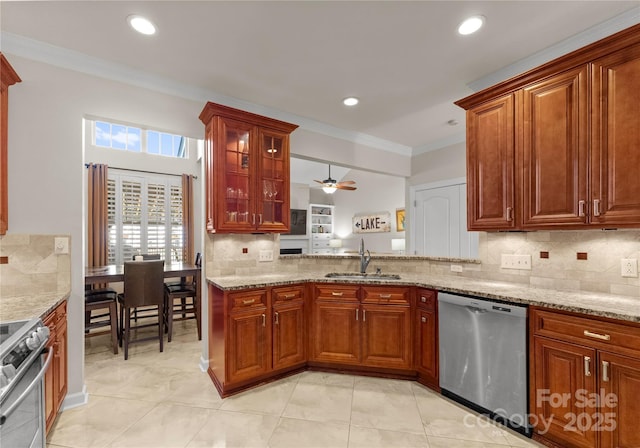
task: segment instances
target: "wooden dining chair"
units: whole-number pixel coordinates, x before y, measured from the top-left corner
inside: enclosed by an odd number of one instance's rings
[[[110,331],[114,355],[118,353],[118,337],[119,331],[117,313],[117,294],[115,290],[111,288],[103,288],[97,289],[85,288],[85,337],[89,337],[97,335],[104,334],[104,332],[95,333],[91,331],[97,328],[110,327]]]
[[[151,260],[147,261],[124,262],[124,292],[118,295],[118,301],[120,305],[120,321],[121,335],[120,340],[124,349],[124,359],[128,360],[128,344],[157,339],[154,337],[138,337],[132,341],[131,336],[131,329],[137,331],[143,328],[158,326],[157,340],[159,340],[160,352],[163,352],[164,332],[164,324],[165,320],[164,311],[165,298],[164,289],[164,260]],[[131,328],[132,311],[145,307],[145,314],[139,313],[138,317],[143,323],[136,323],[135,327]],[[149,318],[156,318],[158,323],[147,323]]]
[[[179,282],[165,282],[165,311],[167,318],[166,327],[167,325],[168,342],[171,342],[172,338],[173,322],[176,320],[195,319],[197,327],[198,340],[201,340],[201,302],[197,294],[197,281],[200,281],[195,277],[182,277]],[[198,251],[196,255],[194,264],[199,267],[201,266],[201,255]],[[180,298],[180,303],[175,301]]]

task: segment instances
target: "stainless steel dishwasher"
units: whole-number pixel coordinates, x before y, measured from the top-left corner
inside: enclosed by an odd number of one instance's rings
[[[499,303],[477,298],[438,292],[439,343],[439,366],[440,384],[443,394],[493,418],[526,435],[531,436],[531,430],[527,423],[528,403],[527,332],[527,308],[523,306]]]

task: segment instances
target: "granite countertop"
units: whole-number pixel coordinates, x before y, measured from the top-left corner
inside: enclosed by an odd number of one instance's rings
[[[504,302],[541,306],[640,323],[640,290],[637,297],[590,292],[566,291],[538,288],[522,284],[482,280],[456,276],[442,276],[402,273],[400,280],[386,279],[363,279],[349,280],[324,277],[326,272],[320,273],[306,272],[308,273],[283,273],[246,276],[207,277],[208,282],[223,290],[235,290],[293,284],[307,282],[397,285],[414,286],[436,289],[440,291],[471,295]]]
[[[43,293],[34,293],[34,294],[3,297],[0,300],[0,322],[6,322],[36,318],[36,317],[43,318],[70,296],[70,291],[55,291]]]

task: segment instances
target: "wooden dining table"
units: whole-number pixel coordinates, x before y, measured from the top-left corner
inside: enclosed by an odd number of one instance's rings
[[[104,283],[124,282],[124,265],[106,265],[104,266],[97,266],[85,267],[85,285]],[[164,278],[193,277],[196,285],[196,292],[198,303],[200,303],[201,297],[201,283],[200,279],[201,267],[191,264],[180,262],[164,263]]]

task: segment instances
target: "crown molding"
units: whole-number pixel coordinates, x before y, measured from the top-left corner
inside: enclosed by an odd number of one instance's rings
[[[362,133],[348,130],[300,116],[246,101],[240,99],[172,80],[120,64],[114,63],[79,52],[56,46],[47,43],[11,33],[2,31],[0,37],[3,52],[7,52],[17,56],[74,71],[190,100],[204,103],[211,101],[231,107],[274,118],[279,120],[298,124],[301,129],[381,150],[411,157],[411,147]]]
[[[516,62],[488,75],[467,84],[472,91],[477,92],[511,78],[585,46],[630,27],[640,23],[640,6],[639,6],[590,28]]]

